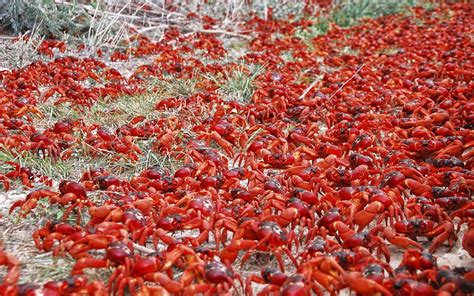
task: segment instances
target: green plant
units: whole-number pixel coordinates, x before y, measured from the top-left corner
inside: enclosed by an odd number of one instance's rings
[[[255,88],[254,82],[257,77],[264,72],[264,66],[258,65],[250,65],[247,70],[243,67],[236,70],[232,72],[226,73],[224,77],[224,81],[220,81],[215,78],[211,78],[216,84],[220,85],[220,91],[224,96],[224,100],[232,100],[237,101],[243,103],[247,103],[250,101]]]
[[[54,1],[42,0],[0,0],[0,23],[13,34],[23,34],[31,31],[35,28],[38,34],[47,38],[61,38],[64,34],[73,35],[79,34],[88,28],[89,15],[82,9],[78,6],[57,5]]]
[[[342,27],[348,27],[358,25],[362,19],[371,18],[375,18],[386,15],[409,12],[410,7],[422,5],[428,9],[433,8],[426,1],[420,0],[345,0],[341,1],[335,1],[332,10],[317,17],[311,17],[308,19],[314,23],[310,26],[306,27],[300,27],[296,28],[294,36],[300,38],[310,47],[312,47],[312,38],[322,35],[327,33],[330,28],[330,24],[333,23]]]
[[[41,175],[48,176],[56,180],[59,180],[67,178],[71,176],[75,170],[75,164],[73,159],[64,161],[62,160],[54,161],[48,157],[41,157],[37,155],[30,152],[24,152],[20,155],[16,155],[11,152],[6,148],[0,145],[0,162],[14,162],[19,163],[23,167],[30,168],[33,172]],[[11,165],[5,166],[0,166],[0,173],[4,173],[11,169]]]
[[[407,8],[421,4],[421,1],[417,0],[353,0],[349,1],[344,1],[332,11],[331,18],[333,22],[342,27],[347,27],[357,25],[361,19],[368,18],[374,18],[386,15],[401,13],[405,12]]]
[[[310,40],[315,37],[325,34],[328,32],[330,23],[330,19],[327,17],[321,17],[312,20],[314,24],[306,28],[298,27],[295,31],[295,37],[301,38],[303,40],[309,45],[311,44]]]

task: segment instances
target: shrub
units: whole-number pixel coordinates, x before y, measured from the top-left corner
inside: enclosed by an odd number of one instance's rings
[[[0,22],[5,29],[16,35],[25,33],[35,31],[40,35],[46,38],[60,38],[65,34],[74,36],[87,30],[90,17],[84,10],[77,6],[58,5],[52,0],[0,0]]]

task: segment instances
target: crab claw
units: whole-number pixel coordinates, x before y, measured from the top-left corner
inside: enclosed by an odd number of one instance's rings
[[[423,248],[419,243],[412,240],[410,238],[397,235],[397,234],[394,229],[390,228],[391,227],[386,227],[383,232],[383,236],[391,243],[400,247],[407,249],[411,247],[414,247],[423,250]]]
[[[358,231],[362,231],[368,224],[374,220],[376,216],[380,214],[385,210],[385,206],[381,202],[377,201],[374,201],[367,206],[362,210],[358,212],[354,215],[354,219],[355,223],[359,226]]]
[[[393,295],[390,291],[383,286],[373,280],[364,278],[362,274],[358,272],[350,272],[348,273],[346,272],[342,274],[342,281],[349,286],[350,289],[354,290],[357,294],[368,295],[382,294],[383,295]]]

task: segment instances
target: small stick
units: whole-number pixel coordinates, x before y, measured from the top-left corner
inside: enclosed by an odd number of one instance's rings
[[[135,243],[132,243],[133,247],[137,250],[141,252],[145,253],[149,255],[150,254],[156,253],[156,251],[154,250],[143,246]]]
[[[50,256],[53,252],[52,251],[48,251],[50,252],[47,252],[40,254],[34,257],[38,259]]]
[[[364,62],[363,64],[359,66],[359,67],[354,74],[337,89],[329,98],[330,101],[337,93],[343,89],[345,85],[351,81],[355,76],[356,75],[358,74],[365,64]]]
[[[323,75],[318,75],[320,76],[317,76],[315,80],[308,86],[299,98],[299,100],[302,100],[309,92],[318,82],[320,82],[323,77]]]
[[[188,28],[192,31],[204,33],[215,34],[220,34],[232,36],[239,37],[249,40],[251,39],[251,37],[247,35],[242,34],[235,32],[228,31],[222,30],[201,29],[199,29],[201,28]]]

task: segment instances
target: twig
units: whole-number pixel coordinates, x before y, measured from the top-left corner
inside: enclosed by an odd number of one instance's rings
[[[299,100],[302,100],[316,84],[321,81],[321,80],[324,76],[322,75],[318,75],[315,80],[308,86],[299,98]]]
[[[137,250],[139,251],[147,254],[152,254],[157,252],[154,250],[143,246],[135,243],[132,243],[133,247]]]
[[[146,27],[139,29],[137,29],[138,32],[142,34],[151,31],[158,30],[162,29],[167,28],[170,26],[166,24],[159,24],[161,25]]]
[[[365,64],[364,62],[363,64],[359,66],[355,73],[346,81],[332,94],[331,95],[328,100],[330,101],[336,94],[344,88],[346,84],[350,82],[355,76],[356,75],[358,74]]]
[[[135,11],[132,15],[128,14],[120,13],[125,10],[122,8],[118,13],[113,11],[102,9],[95,8],[90,5],[88,5],[77,3],[69,2],[61,0],[54,0],[55,4],[71,6],[75,7],[79,7],[83,9],[87,12],[93,15],[106,15],[124,18],[139,20],[143,19],[143,16],[139,16],[135,15],[139,12],[142,12],[147,15],[153,15],[157,16],[153,18],[147,17],[149,19],[157,21],[161,21],[165,18],[169,18],[171,15],[175,15],[181,19],[185,17],[185,16],[181,14],[176,12],[172,12],[160,9],[164,13],[158,13],[154,11],[150,11],[142,9],[143,6],[134,6],[136,7]],[[128,3],[128,7],[132,8],[132,3]]]
[[[34,257],[37,259],[38,259],[50,256],[50,255],[54,252],[51,251],[47,252],[40,254]]]
[[[55,4],[78,5],[89,13],[95,21],[99,16],[110,21],[104,28],[100,27],[101,30],[93,37],[99,41],[103,39],[104,32],[108,32],[112,24],[116,23],[120,19],[123,24],[131,25],[135,21],[143,20],[142,12],[146,15],[146,20],[149,27],[143,26],[136,31],[143,33],[155,30],[161,28],[166,28],[172,25],[176,25],[182,27],[183,30],[188,30],[193,33],[197,32],[213,34],[220,34],[243,38],[248,40],[252,37],[236,32],[214,29],[206,29],[195,27],[191,27],[183,14],[168,11],[157,6],[155,7],[162,11],[161,13],[156,13],[152,11],[142,10],[143,6],[138,6],[132,15],[123,13],[132,6],[129,0],[118,12],[105,10],[101,10],[97,7],[95,8],[89,5],[79,4],[66,1],[55,0]],[[150,17],[149,14],[157,16],[155,17]],[[139,11],[141,15],[137,15]],[[88,37],[91,39],[92,35]],[[138,26],[135,23],[134,26]]]
[[[191,31],[204,33],[215,34],[220,34],[232,36],[239,37],[249,40],[251,39],[251,37],[247,35],[242,34],[235,32],[220,30],[203,29],[199,28],[189,28]]]
[[[10,36],[2,35],[1,34],[0,39],[11,40],[17,39],[19,37],[14,36]]]

